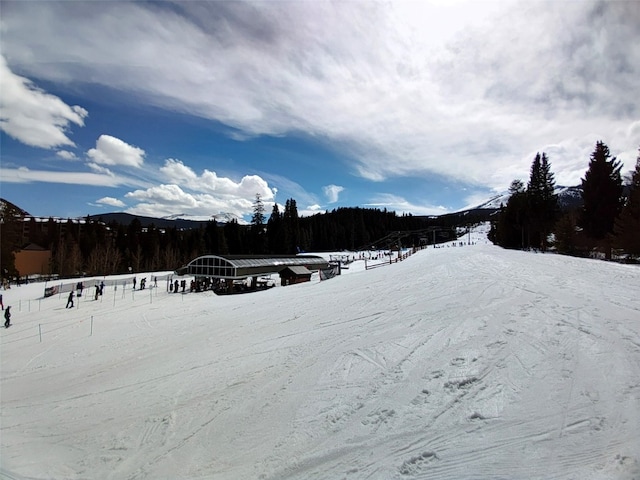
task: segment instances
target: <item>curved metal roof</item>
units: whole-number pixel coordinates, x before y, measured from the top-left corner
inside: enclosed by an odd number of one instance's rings
[[[289,266],[303,266],[310,270],[326,269],[330,263],[322,257],[309,255],[289,256],[249,256],[239,255],[229,256],[205,255],[196,258],[175,272],[179,275],[187,275],[229,279],[240,279],[253,276],[276,273]]]

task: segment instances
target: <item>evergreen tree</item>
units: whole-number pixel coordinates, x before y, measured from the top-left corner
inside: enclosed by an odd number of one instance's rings
[[[265,248],[264,209],[264,205],[261,199],[261,195],[257,192],[253,206],[253,214],[251,222],[251,228],[250,232],[252,253],[256,254],[260,254],[264,253]]]
[[[251,224],[255,226],[262,227],[265,221],[264,210],[264,205],[261,199],[261,195],[257,192],[253,205],[253,214]]]
[[[218,228],[216,220],[212,220],[207,222],[205,229],[204,237],[205,243],[205,251],[201,253],[210,254],[219,254],[219,237]]]
[[[268,252],[274,254],[279,254],[284,252],[284,244],[282,224],[282,217],[279,210],[278,204],[275,202],[269,219],[267,223]]]
[[[635,168],[632,174],[628,197],[620,215],[616,220],[614,228],[615,237],[614,242],[615,246],[622,249],[628,254],[636,258],[640,257],[640,150],[639,152]]]
[[[527,246],[535,248],[539,248],[544,251],[547,247],[547,239],[556,221],[558,210],[558,206],[557,195],[555,195],[555,183],[554,176],[550,169],[550,165],[546,155],[543,151],[542,156],[538,153],[533,162],[531,168],[530,178],[527,189],[527,207],[528,231]]]
[[[615,157],[611,158],[609,149],[603,142],[597,141],[595,150],[591,155],[588,169],[582,181],[583,206],[580,224],[585,234],[593,243],[598,244],[605,249],[607,258],[611,258],[611,249],[607,237],[612,233],[616,217],[620,214],[623,204],[621,170],[621,163]]]
[[[243,240],[240,226],[235,218],[233,219],[225,225],[224,230],[227,244],[229,249],[229,253],[234,255],[247,253],[245,247]]]
[[[285,204],[285,209],[283,215],[283,225],[284,237],[285,253],[290,254],[294,254],[298,252],[300,235],[299,222],[296,201],[295,199],[288,199]]]
[[[510,196],[506,206],[501,209],[500,215],[496,229],[495,236],[499,245],[505,248],[512,248],[519,249],[524,248],[526,241],[526,234],[525,236],[527,222],[526,218],[527,206],[527,197],[523,182],[520,180],[515,180],[511,183],[509,191]]]
[[[576,253],[577,244],[576,223],[576,216],[574,212],[568,212],[561,217],[556,224],[555,229],[555,247],[558,253],[568,255],[572,255]]]

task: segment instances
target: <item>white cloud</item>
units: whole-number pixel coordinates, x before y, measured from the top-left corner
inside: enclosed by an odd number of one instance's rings
[[[195,191],[202,192],[207,192],[215,195],[222,196],[240,197],[247,199],[255,199],[256,194],[260,194],[263,201],[267,202],[273,200],[275,195],[274,189],[271,189],[266,181],[259,176],[255,175],[249,175],[243,176],[239,182],[233,180],[225,177],[219,177],[216,172],[205,169],[201,175],[197,175],[191,168],[185,165],[182,161],[174,159],[167,159],[164,166],[159,169],[168,182],[176,183]]]
[[[307,207],[302,209],[298,209],[298,216],[301,217],[309,217],[324,212],[324,209],[318,204],[308,205]],[[280,208],[281,214],[284,210],[283,206],[281,210]]]
[[[15,169],[0,168],[0,174],[2,182],[13,183],[29,183],[38,182],[93,186],[110,187],[114,187],[132,184],[129,179],[115,175],[106,175],[98,173],[82,172],[57,172],[37,170],[32,170],[25,167]]]
[[[67,136],[67,131],[70,124],[84,126],[84,119],[89,114],[86,110],[78,106],[69,106],[56,96],[47,93],[37,87],[29,80],[13,73],[7,64],[4,56],[0,55],[0,78],[2,82],[2,92],[0,96],[0,127],[5,133],[26,145],[48,149],[63,146],[75,146],[74,142]]]
[[[91,170],[98,174],[112,176],[114,175],[112,171],[108,168],[97,164],[92,162],[88,162],[87,165]]]
[[[176,159],[167,159],[160,171],[166,182],[160,185],[127,193],[125,197],[138,203],[126,211],[141,215],[166,216],[178,212],[201,217],[210,217],[217,214],[230,213],[241,218],[252,213],[256,194],[260,194],[267,214],[273,204],[275,189],[271,189],[266,181],[257,175],[247,175],[236,181],[226,177],[220,177],[213,171],[205,170],[199,175],[181,161]]]
[[[65,160],[78,160],[78,158],[75,153],[65,150],[61,150],[56,152],[56,155],[61,158]]]
[[[443,206],[424,205],[412,203],[408,201],[404,198],[393,194],[386,194],[378,194],[375,198],[368,202],[366,206],[372,208],[386,208],[391,211],[395,211],[399,215],[405,214],[420,215],[442,215],[450,212]]]
[[[126,204],[120,200],[112,197],[104,197],[102,198],[97,200],[96,203],[99,204],[108,206],[121,208],[126,206]]]
[[[336,203],[339,198],[339,194],[344,191],[344,187],[331,184],[323,187],[323,191],[329,203]]]
[[[124,197],[139,202],[126,211],[133,214],[161,217],[171,215],[177,212],[186,213],[193,216],[208,217],[222,213],[230,213],[239,217],[243,217],[252,211],[252,200],[244,198],[217,197],[213,195],[204,193],[191,193],[184,191],[179,185],[159,185],[159,186],[127,193]]]
[[[145,153],[143,149],[130,145],[119,139],[109,135],[101,135],[96,142],[96,148],[92,148],[87,152],[87,156],[93,160],[96,164],[114,166],[126,166],[138,168],[143,166]]]

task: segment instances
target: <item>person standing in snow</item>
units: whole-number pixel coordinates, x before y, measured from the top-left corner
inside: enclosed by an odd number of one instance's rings
[[[73,308],[74,306],[74,300],[73,302],[74,293],[72,289],[69,294],[67,303],[65,308]]]
[[[4,309],[2,294],[0,294],[0,305],[2,308],[3,311]]]
[[[10,319],[11,317],[10,308],[11,310],[11,306],[7,306],[7,307],[4,314],[5,321],[4,325],[6,329],[7,328],[11,325]]]

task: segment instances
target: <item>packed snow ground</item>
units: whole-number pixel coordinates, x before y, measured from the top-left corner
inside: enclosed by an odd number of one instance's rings
[[[100,301],[82,300],[78,308],[65,310],[66,295],[42,299],[42,283],[3,291],[5,304],[14,305],[13,327],[1,331],[1,478],[20,479],[629,479],[640,477],[640,270],[636,267],[554,255],[502,250],[474,236],[475,245],[422,250],[405,261],[365,271],[360,260],[337,278],[242,295],[174,294],[163,288],[123,295],[109,287]]]

